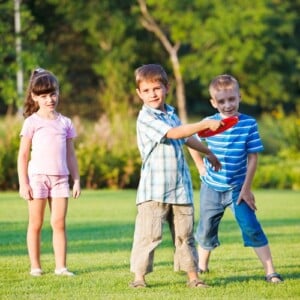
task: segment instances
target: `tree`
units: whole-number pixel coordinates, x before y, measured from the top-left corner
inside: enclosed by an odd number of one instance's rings
[[[286,103],[294,106],[299,100],[299,64],[297,60],[299,56],[299,33],[296,29],[297,23],[297,9],[293,8],[297,4],[288,2],[282,2],[254,0],[250,2],[238,0],[228,2],[215,0],[205,3],[201,1],[193,1],[194,8],[193,21],[194,25],[189,32],[189,41],[188,53],[182,57],[181,62],[185,69],[184,76],[189,81],[196,79],[205,91],[202,95],[208,97],[207,86],[212,78],[221,73],[232,73],[240,82],[242,90],[243,102],[253,107],[257,107],[261,110],[273,110],[277,105]]]
[[[78,114],[86,118],[98,119],[104,112],[111,119],[116,112],[122,116],[135,115],[140,103],[135,93],[134,80],[134,69],[142,64],[153,62],[161,63],[166,69],[171,78],[175,77],[177,98],[181,100],[177,104],[181,119],[185,120],[185,110],[198,114],[206,114],[210,108],[207,89],[210,79],[221,73],[230,73],[239,79],[242,89],[243,103],[257,112],[274,110],[281,106],[287,111],[294,111],[300,97],[299,28],[299,0],[289,1],[254,0],[250,2],[242,0],[225,1],[215,0],[208,1],[198,0],[119,0],[115,1],[103,0],[80,0],[76,1],[58,0],[23,0],[21,6],[22,36],[23,44],[21,55],[26,83],[32,69],[38,65],[52,70],[59,78],[62,90],[60,106],[61,111],[73,115]],[[17,105],[15,34],[13,20],[13,1],[6,0],[0,3],[0,110],[3,114],[10,106],[14,111]]]
[[[181,45],[176,53],[180,62],[180,70],[187,87],[187,107],[197,107],[198,103],[202,106],[209,101],[198,101],[202,97],[208,98],[207,88],[211,79],[220,73],[230,73],[240,80],[244,104],[257,108],[257,112],[264,110],[273,110],[280,104],[291,110],[299,100],[299,46],[299,33],[297,20],[298,2],[280,2],[255,0],[248,2],[243,0],[227,1],[214,0],[210,1],[196,0],[169,1],[165,0],[147,0],[147,6],[151,12],[152,22],[143,16],[143,24],[153,31],[153,20],[169,41],[173,41],[172,45]],[[140,5],[146,5],[144,0],[139,0]],[[156,33],[157,39],[160,36]]]
[[[2,113],[12,114],[17,108],[21,106],[19,94],[21,94],[21,91],[17,89],[16,78],[16,74],[19,67],[18,66],[15,44],[16,37],[14,23],[14,1],[5,1],[0,3],[0,34],[1,38],[0,49],[0,99],[1,107],[5,107],[6,111],[2,111]],[[23,38],[23,48],[19,58],[22,62],[23,67],[25,71],[32,71],[32,65],[36,65],[38,56],[38,54],[42,52],[41,46],[37,38],[42,31],[42,27],[36,24],[33,27],[34,21],[30,12],[25,4],[21,4],[20,9],[22,29],[19,36]]]
[[[180,68],[178,53],[180,46],[180,41],[176,41],[173,45],[170,39],[160,26],[149,13],[146,1],[142,0],[138,0],[139,5],[142,16],[141,21],[142,25],[148,30],[154,33],[160,41],[169,55],[172,65],[174,74],[176,81],[176,92],[179,116],[183,123],[187,123],[187,115],[186,106],[185,89],[184,84]]]

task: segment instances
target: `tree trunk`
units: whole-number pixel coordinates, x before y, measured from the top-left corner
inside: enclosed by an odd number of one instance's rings
[[[160,41],[168,53],[171,61],[175,79],[176,81],[176,96],[178,108],[178,113],[182,123],[187,123],[186,101],[185,90],[184,82],[182,77],[178,55],[178,51],[180,47],[180,43],[172,44],[165,33],[161,29],[149,13],[147,7],[145,0],[138,0],[142,16],[141,23],[148,31],[153,32]]]
[[[21,21],[20,10],[21,0],[14,0],[14,10],[15,32],[15,45],[16,55],[17,71],[16,76],[17,88],[17,92],[18,98],[16,101],[15,106],[18,107],[18,112],[22,111],[21,110],[20,104],[23,96],[23,77],[22,56],[22,50],[21,29]]]

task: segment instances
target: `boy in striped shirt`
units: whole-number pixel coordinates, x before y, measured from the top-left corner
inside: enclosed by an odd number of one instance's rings
[[[209,258],[212,250],[220,244],[218,237],[218,228],[225,211],[226,207],[230,207],[242,232],[244,246],[253,247],[264,268],[267,282],[278,283],[283,281],[282,277],[275,271],[267,238],[262,229],[255,215],[256,206],[251,187],[257,165],[258,153],[264,150],[258,131],[256,119],[239,112],[239,104],[241,100],[239,85],[236,79],[229,75],[221,75],[213,79],[209,87],[211,105],[219,112],[207,118],[215,120],[220,120],[227,117],[238,116],[239,120],[235,126],[217,135],[205,138],[208,147],[218,158],[222,166],[221,170],[215,171],[207,159],[203,159],[194,151],[190,151],[198,169],[202,181],[200,193],[200,218],[195,237],[199,245],[198,249],[199,259],[199,269],[200,273],[208,271]]]

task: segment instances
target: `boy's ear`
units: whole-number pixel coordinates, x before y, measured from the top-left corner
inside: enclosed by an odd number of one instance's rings
[[[140,92],[139,88],[136,88],[136,92],[139,97],[141,98]]]
[[[168,84],[164,87],[166,87],[166,93],[168,93],[170,89],[170,85]]]
[[[213,108],[217,108],[216,101],[212,98],[211,97],[210,102],[213,107]]]

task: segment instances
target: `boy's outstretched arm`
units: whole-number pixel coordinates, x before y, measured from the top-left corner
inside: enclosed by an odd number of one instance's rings
[[[170,139],[178,139],[185,138],[189,137],[198,132],[202,130],[209,129],[213,130],[214,131],[218,129],[222,124],[222,120],[216,120],[206,119],[199,122],[195,123],[180,125],[181,126],[171,128],[166,134],[166,137]]]
[[[193,159],[200,174],[201,175],[205,175],[206,172],[202,157],[200,153],[198,152],[200,152],[204,153],[211,164],[215,171],[217,171],[221,169],[221,164],[217,158],[210,150],[210,149],[193,136],[192,136],[187,139],[186,145],[188,146],[188,149]]]
[[[245,201],[249,207],[253,210],[256,210],[257,208],[255,204],[255,198],[251,190],[252,184],[253,179],[256,171],[258,158],[258,154],[256,153],[249,153],[248,156],[247,170],[246,177],[244,182],[238,199],[237,204],[239,204],[243,201]]]

